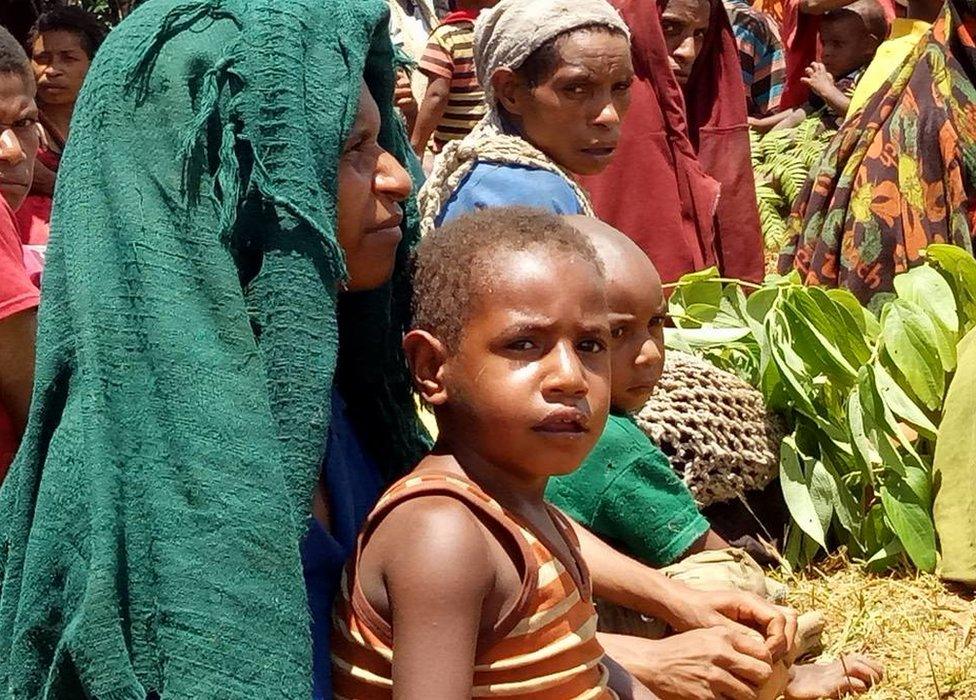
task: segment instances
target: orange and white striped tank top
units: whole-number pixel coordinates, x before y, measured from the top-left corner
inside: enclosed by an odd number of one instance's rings
[[[427,472],[408,476],[388,489],[367,519],[358,544],[356,558],[347,565],[334,612],[332,637],[333,691],[336,698],[354,700],[392,697],[393,634],[390,625],[370,606],[356,580],[356,566],[366,540],[385,515],[405,500],[434,495],[454,497],[479,514],[491,519],[509,533],[522,552],[522,591],[514,608],[496,625],[491,634],[479,640],[475,661],[472,697],[503,697],[513,700],[617,699],[617,694],[608,688],[608,671],[603,663],[604,651],[596,637],[597,619],[588,572],[580,554],[578,540],[563,515],[550,508],[552,518],[573,555],[583,581],[578,582],[543,538],[465,477],[445,473]]]

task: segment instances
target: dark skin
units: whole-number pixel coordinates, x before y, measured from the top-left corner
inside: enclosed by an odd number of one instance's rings
[[[609,402],[609,332],[602,276],[592,263],[570,254],[541,249],[500,253],[493,257],[492,291],[475,293],[461,339],[453,349],[426,331],[413,330],[404,338],[404,347],[416,386],[437,416],[440,433],[433,453],[422,461],[416,471],[446,471],[468,477],[555,545],[554,552],[580,584],[581,572],[542,499],[548,477],[573,471],[596,442],[606,419]],[[359,564],[360,581],[369,604],[394,628],[393,694],[395,698],[470,698],[476,644],[518,597],[522,585],[514,557],[467,507],[449,498],[423,498],[397,508],[381,522],[365,548]],[[609,659],[612,686],[623,698],[655,697]]]
[[[835,86],[836,80],[869,63],[882,39],[872,34],[861,17],[854,12],[844,12],[839,16],[823,23],[820,31],[821,49],[821,61],[811,63],[801,81],[824,100],[836,114],[845,115],[850,105],[850,98]]]
[[[411,178],[395,157],[380,146],[378,140],[381,123],[379,109],[364,83],[361,88],[356,121],[344,145],[338,168],[338,194],[337,219],[338,239],[344,253],[348,273],[347,290],[356,291],[374,289],[388,282],[394,269],[397,249],[402,236],[400,228],[402,213],[399,203],[408,197],[412,188]],[[313,513],[325,528],[329,528],[328,497],[321,485],[314,494]]]
[[[707,0],[670,0],[665,7],[661,21],[669,56],[669,63],[679,84],[683,86],[687,84],[696,61],[704,46],[704,38],[709,26],[711,7]]]
[[[90,66],[90,60],[80,36],[74,32],[58,30],[41,33],[31,47],[31,62],[38,88],[37,100],[50,128],[55,132],[45,136],[45,147],[60,153],[57,142],[64,142],[67,138],[73,109],[84,79]],[[39,163],[36,168],[32,191],[38,194],[52,196],[56,173]]]
[[[415,113],[411,121],[411,115],[406,114],[411,135],[411,145],[418,156],[422,157],[433,134],[444,115],[448,104],[451,82],[449,78],[425,72],[428,82],[427,88],[423,99],[418,109],[414,104]],[[490,8],[497,4],[498,0],[458,0],[455,7],[459,10],[481,10]]]
[[[576,215],[566,219],[591,240],[604,266],[611,333],[611,406],[616,410],[632,412],[646,404],[663,371],[664,357],[663,324],[667,309],[658,273],[644,252],[624,234],[596,219]],[[768,697],[769,683],[775,683],[771,655],[754,631],[737,630],[725,626],[689,631],[659,641],[615,635],[600,635],[605,648],[639,680],[663,698],[732,698],[749,700]],[[843,692],[861,693],[881,676],[881,666],[872,659],[859,655],[850,655],[835,663],[795,666],[781,675],[788,700],[836,697]],[[729,544],[710,529],[687,553],[728,548]]]
[[[12,210],[18,209],[29,191],[34,169],[36,152],[38,145],[37,112],[34,83],[18,73],[1,73],[0,78],[0,193]],[[16,434],[23,435],[29,412],[32,388],[35,351],[36,310],[19,312],[0,320],[0,403],[9,416]]]
[[[578,175],[594,175],[604,170],[613,159],[620,136],[620,125],[629,108],[633,70],[629,42],[625,36],[607,31],[584,29],[565,34],[555,43],[560,58],[554,71],[537,85],[532,85],[519,73],[506,68],[498,69],[491,78],[497,101],[522,137],[563,168]]]

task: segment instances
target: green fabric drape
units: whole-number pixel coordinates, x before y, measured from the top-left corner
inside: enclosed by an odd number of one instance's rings
[[[961,341],[958,350],[958,366],[947,395],[935,453],[934,473],[937,490],[934,503],[934,519],[940,542],[941,556],[937,573],[943,578],[976,587],[976,472],[976,329]]]
[[[398,273],[386,289],[336,298],[345,269],[335,230],[337,171],[341,149],[354,120],[363,76],[382,110],[382,144],[411,166],[408,144],[391,106],[393,50],[387,35],[387,6],[380,0],[157,0],[143,5],[111,34],[94,62],[78,103],[58,183],[40,316],[35,396],[24,444],[0,492],[0,698],[87,697],[141,700],[153,689],[166,698],[302,698],[310,694],[311,668],[307,607],[299,551],[327,433],[334,374],[366,445],[391,475],[411,464],[425,446],[414,415],[399,344],[409,302],[404,258],[416,237],[416,205],[410,200]]]

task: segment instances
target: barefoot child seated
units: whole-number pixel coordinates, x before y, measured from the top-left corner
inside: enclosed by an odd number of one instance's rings
[[[568,223],[554,215],[524,208],[500,208],[464,215],[424,238],[416,252],[413,329],[403,341],[417,390],[435,413],[440,433],[433,452],[382,497],[365,524],[337,604],[333,629],[334,691],[341,697],[461,698],[466,697],[573,698],[655,697],[608,657],[597,640],[590,577],[568,519],[542,500],[548,478],[574,471],[602,433],[609,406],[610,385],[609,330],[603,273],[591,243]]]
[[[672,470],[667,456],[642,432],[630,414],[644,406],[661,376],[664,364],[664,321],[667,311],[660,279],[651,261],[629,237],[596,219],[578,216],[565,218],[587,236],[596,250],[605,273],[610,326],[611,389],[610,415],[602,436],[579,470],[550,479],[545,496],[573,518],[626,553],[655,566],[667,565],[696,552],[729,548],[727,543],[710,529],[709,523],[698,511],[690,491]],[[790,671],[784,697],[793,700],[863,692],[880,676],[880,665],[862,655],[850,655],[832,664],[796,665]]]

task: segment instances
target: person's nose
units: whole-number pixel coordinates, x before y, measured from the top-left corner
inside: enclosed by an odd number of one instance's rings
[[[409,196],[412,190],[412,181],[408,172],[396,159],[393,155],[384,150],[378,159],[374,178],[374,191],[378,194],[383,194],[397,201],[403,201]]]
[[[658,344],[654,338],[648,338],[642,345],[639,353],[635,361],[635,365],[642,368],[650,368],[661,363],[663,354]]]
[[[603,126],[619,126],[621,121],[620,113],[611,95],[608,95],[605,105],[598,115],[594,122],[595,124]]]
[[[24,149],[19,138],[14,130],[9,128],[4,128],[0,136],[0,160],[13,165],[19,164],[27,158],[27,154]]]
[[[694,62],[697,56],[697,44],[694,36],[688,36],[677,47],[674,52],[674,56],[676,60],[683,65],[690,67]]]
[[[547,361],[546,376],[543,387],[543,394],[549,397],[578,397],[586,395],[588,387],[581,361],[573,345],[567,342],[557,344],[549,354]]]

